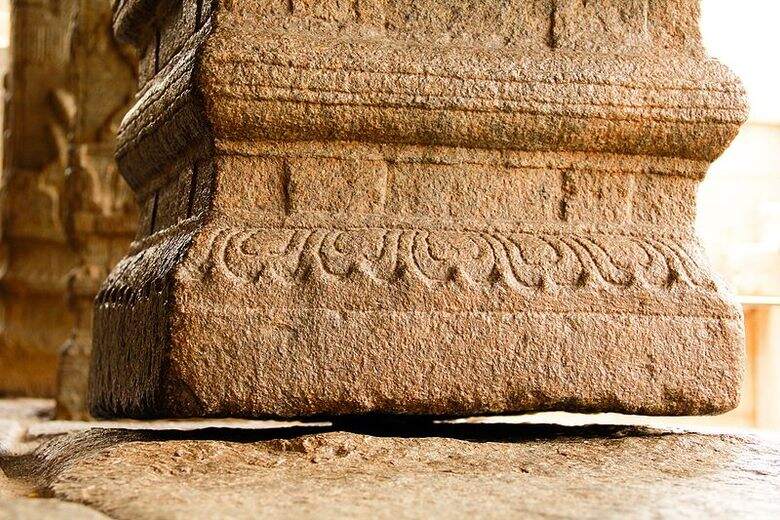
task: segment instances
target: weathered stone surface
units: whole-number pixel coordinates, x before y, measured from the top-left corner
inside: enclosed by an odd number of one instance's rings
[[[29,485],[8,479],[0,468],[0,520],[90,520],[107,519],[108,517],[86,506],[65,502],[57,499],[45,498],[34,498],[35,492]],[[0,458],[4,457],[0,446]]]
[[[32,422],[39,421],[53,412],[53,402],[49,400],[36,400],[28,399],[6,400],[0,399],[0,520],[97,519],[107,518],[106,516],[83,505],[69,503],[56,499],[40,497],[34,486],[22,480],[8,478],[3,470],[5,461],[11,459],[19,453],[32,449],[40,443],[39,441],[30,446],[24,432]]]
[[[574,2],[565,0],[443,2],[437,1],[314,2],[125,0],[116,6],[116,33],[141,48],[141,92],[121,127],[117,157],[121,172],[142,201],[141,226],[131,252],[112,273],[97,299],[91,394],[92,410],[101,416],[200,416],[287,417],[381,413],[453,416],[538,410],[607,411],[662,415],[718,413],[736,406],[743,367],[742,313],[709,268],[693,230],[696,189],[710,162],[725,149],[746,117],[745,94],[737,79],[719,63],[704,56],[697,29],[696,0]]]
[[[472,517],[489,518],[773,518],[780,514],[780,443],[748,436],[677,433],[639,428],[600,426],[569,428],[551,426],[463,424],[403,430],[351,432],[311,429],[237,431],[227,429],[193,432],[93,430],[50,440],[28,458],[1,461],[9,475],[25,479],[41,493],[60,499],[82,503],[117,519],[186,518],[432,518]]]
[[[30,436],[30,429],[33,425],[46,422],[52,418],[54,410],[54,401],[39,399],[0,399],[0,457],[5,457],[17,454],[28,452],[39,444],[40,440]],[[0,496],[4,495],[0,491]]]
[[[0,447],[0,518],[11,513],[11,518],[38,518],[45,514],[83,518],[102,513],[114,518],[332,518],[398,517],[403,518],[499,517],[620,518],[774,518],[780,507],[780,444],[777,437],[701,433],[606,425],[566,427],[547,424],[431,424],[421,420],[409,423],[408,418],[340,421],[338,430],[329,425],[228,420],[96,423],[45,420],[43,401],[0,401],[0,424],[15,421],[23,432],[11,450]]]

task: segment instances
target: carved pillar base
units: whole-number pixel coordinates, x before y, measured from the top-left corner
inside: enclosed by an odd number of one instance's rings
[[[168,416],[309,417],[380,413],[455,416],[549,410],[673,415],[718,413],[736,406],[743,367],[743,337],[741,312],[711,272],[693,232],[695,191],[710,162],[726,148],[746,115],[743,89],[723,66],[704,57],[698,41],[696,2],[596,1],[471,2],[471,10],[433,0],[353,3],[187,2],[178,10],[158,1],[155,19],[147,18],[152,1],[121,3],[115,20],[118,33],[146,49],[147,81],[120,132],[119,167],[145,206],[142,228],[130,255],[113,271],[97,300],[91,398],[95,415],[142,417]],[[158,35],[142,28],[163,26]]]

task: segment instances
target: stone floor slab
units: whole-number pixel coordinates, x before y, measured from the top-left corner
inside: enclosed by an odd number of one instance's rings
[[[564,427],[551,425],[465,424],[440,424],[412,429],[351,427],[351,432],[328,427],[303,427],[250,430],[226,428],[185,431],[94,429],[51,438],[30,454],[1,461],[6,473],[31,484],[42,495],[84,504],[117,519],[180,518],[377,518],[546,517],[569,518],[777,518],[780,513],[780,442],[776,439],[745,435],[719,435],[619,426]]]
[[[0,498],[0,520],[108,520],[106,516],[83,505],[64,502],[54,499],[32,499],[20,498],[7,500]]]

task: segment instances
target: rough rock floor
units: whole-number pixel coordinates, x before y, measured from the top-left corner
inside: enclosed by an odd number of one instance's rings
[[[419,424],[407,427],[350,424],[334,426],[248,422],[127,424],[122,427],[97,427],[93,424],[46,422],[40,418],[42,411],[14,415],[0,403],[0,486],[0,519],[54,518],[184,519],[217,518],[409,518],[521,517],[526,518],[780,518],[780,440],[767,437],[657,430],[636,426],[595,425],[582,427],[518,424]]]

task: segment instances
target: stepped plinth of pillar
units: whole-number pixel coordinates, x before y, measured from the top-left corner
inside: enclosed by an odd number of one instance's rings
[[[743,327],[739,308],[711,270],[694,233],[695,193],[711,162],[728,146],[748,114],[742,85],[723,65],[704,55],[699,38],[697,1],[555,0],[444,2],[438,0],[298,1],[125,0],[116,4],[115,32],[141,49],[141,90],[120,131],[117,159],[122,173],[142,203],[142,223],[130,253],[111,274],[96,301],[91,390],[92,411],[98,416],[151,417],[325,417],[368,414],[457,416],[555,410],[673,415],[718,413],[735,407],[743,369]]]

